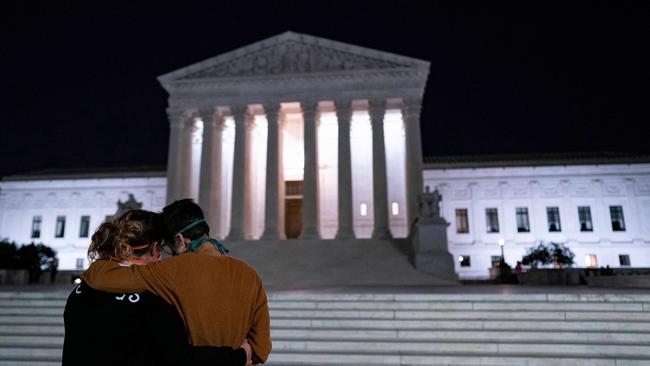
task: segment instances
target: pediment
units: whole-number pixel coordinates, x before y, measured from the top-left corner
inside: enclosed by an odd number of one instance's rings
[[[221,55],[178,70],[160,77],[161,82],[198,80],[205,79],[238,78],[319,73],[339,73],[349,71],[403,69],[428,69],[428,62],[315,37],[291,32],[287,32],[279,35]]]

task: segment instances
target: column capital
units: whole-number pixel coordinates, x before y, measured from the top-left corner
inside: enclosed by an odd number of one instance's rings
[[[281,104],[277,103],[274,102],[274,103],[263,104],[265,115],[266,113],[267,117],[268,119],[268,115],[272,114],[277,116],[281,108]]]
[[[250,114],[250,110],[248,106],[249,105],[238,105],[236,106],[231,106],[229,107],[231,115],[237,120],[237,117],[245,116]]]
[[[172,109],[167,109],[166,111],[168,116],[169,122],[171,127],[182,127],[186,122],[189,116],[188,117],[188,112],[186,110]]]
[[[350,119],[352,115],[353,111],[352,102],[351,100],[336,100],[334,101],[335,111],[336,115],[339,121],[339,123],[341,123],[343,119]]]
[[[420,98],[409,98],[411,99],[406,99],[402,101],[402,108],[404,112],[408,115],[409,114],[419,114],[421,113],[422,105],[422,99]]]

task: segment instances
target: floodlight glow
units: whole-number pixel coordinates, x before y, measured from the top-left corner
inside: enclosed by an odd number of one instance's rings
[[[363,216],[367,216],[367,204],[365,203],[361,203],[360,206],[360,215]]]
[[[459,262],[463,262],[464,261],[464,257],[463,256],[459,256],[458,259]]]
[[[502,238],[501,237],[498,241],[498,245],[500,246],[504,246],[505,242],[506,241]]]

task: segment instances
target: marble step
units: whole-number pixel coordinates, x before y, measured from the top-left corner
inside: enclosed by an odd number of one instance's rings
[[[555,302],[551,303],[535,302],[504,303],[494,302],[397,302],[375,301],[349,301],[345,302],[335,301],[325,301],[321,302],[311,301],[273,301],[269,303],[269,309],[280,310],[294,309],[305,310],[448,310],[509,310],[520,311],[524,310],[531,311],[634,311],[641,312],[650,310],[650,304],[638,303],[607,303]]]
[[[455,294],[444,293],[430,294],[415,293],[411,294],[351,293],[298,292],[268,292],[269,301],[394,301],[415,302],[419,301],[460,302],[497,302],[502,303],[525,302],[570,302],[643,303],[650,303],[650,294],[523,294]],[[63,292],[0,292],[0,301],[7,299],[26,300],[66,300],[73,287],[69,291]]]
[[[273,341],[273,348],[275,353],[290,352],[307,352],[312,353],[329,352],[333,353],[340,352],[377,354],[404,354],[408,353],[427,354],[472,355],[494,355],[501,354],[527,356],[564,357],[633,358],[646,358],[650,361],[650,346],[611,345],[541,344],[493,343],[447,342],[442,343],[424,342],[410,342],[354,341],[345,342],[331,341]]]
[[[4,360],[0,359],[0,366],[61,366],[61,361],[34,361],[12,360]]]
[[[648,366],[648,360],[638,359],[585,357],[581,358],[561,357],[533,357],[506,355],[470,355],[466,356],[448,355],[384,355],[340,353],[336,354],[314,353],[308,355],[297,353],[272,353],[268,361],[265,365],[269,366],[310,365],[328,366],[339,365],[396,365],[459,366]]]
[[[387,310],[372,310],[368,311],[358,310],[306,310],[293,309],[289,310],[270,310],[271,318],[288,318],[295,319],[306,318],[329,319],[335,318],[370,319],[419,319],[423,320],[430,319],[448,320],[455,319],[467,319],[488,320],[492,319],[511,320],[560,320],[564,321],[581,320],[601,320],[606,319],[610,321],[635,321],[650,322],[650,312],[634,312],[630,311],[622,312],[595,312],[587,311],[581,312],[559,311],[446,311],[409,311]]]
[[[271,329],[299,328],[304,329],[353,329],[398,330],[482,330],[486,331],[521,330],[531,330],[551,332],[569,332],[573,331],[588,332],[643,332],[650,333],[650,323],[633,321],[627,322],[605,321],[559,321],[501,320],[469,320],[465,319],[455,320],[404,320],[382,319],[313,319],[271,318]],[[41,317],[25,316],[0,316],[0,333],[5,334],[32,332],[39,327],[46,327],[51,330],[58,326],[63,332],[63,319],[59,316],[45,316]]]
[[[507,331],[496,332],[474,331],[388,331],[366,330],[316,330],[294,329],[272,329],[271,334],[273,341],[291,342],[296,341],[330,341],[335,340],[340,342],[357,341],[371,341],[401,343],[406,342],[435,342],[439,343],[452,342],[490,343],[568,344],[640,345],[650,347],[650,334],[638,333],[592,333],[570,332],[565,333],[545,332]],[[25,334],[0,332],[0,347],[12,346],[19,347],[33,346],[38,347],[63,346],[63,333],[61,329],[54,332],[26,333]]]

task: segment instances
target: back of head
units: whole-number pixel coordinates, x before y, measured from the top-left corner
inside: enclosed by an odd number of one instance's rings
[[[202,209],[190,199],[181,199],[163,208],[161,216],[164,223],[170,235],[175,235],[190,225],[205,218]],[[205,222],[201,222],[180,233],[185,237],[191,240],[197,239],[205,235],[209,235],[209,225]]]
[[[111,259],[120,261],[131,257],[132,255],[139,256],[149,251],[155,243],[161,244],[166,238],[167,233],[160,214],[143,210],[130,210],[118,217],[107,221],[101,224],[92,237],[91,244],[88,251],[88,256],[91,261],[98,259]]]

